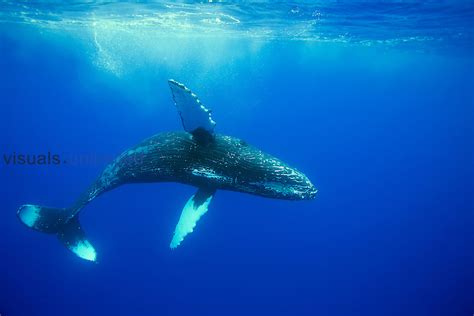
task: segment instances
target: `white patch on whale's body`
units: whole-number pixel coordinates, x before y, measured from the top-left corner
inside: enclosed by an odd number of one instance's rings
[[[220,175],[214,170],[210,168],[202,167],[198,168],[194,168],[191,172],[192,175],[205,178],[208,180],[216,180],[222,182],[231,183],[234,181],[231,177]]]

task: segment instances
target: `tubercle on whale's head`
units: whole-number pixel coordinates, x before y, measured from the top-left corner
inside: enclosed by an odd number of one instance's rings
[[[318,191],[307,177],[302,173],[294,169],[295,172],[299,174],[298,179],[294,183],[290,183],[289,186],[293,192],[293,196],[294,196],[296,200],[310,200],[315,198]]]
[[[272,180],[272,174],[268,178],[269,180],[263,182],[262,185],[265,193],[271,197],[289,200],[309,200],[314,199],[318,190],[314,186],[308,178],[304,174],[293,168],[285,166],[283,170],[287,171],[284,175]]]
[[[266,157],[256,169],[261,169],[256,173],[258,176],[246,184],[247,192],[267,197],[288,200],[309,200],[314,199],[318,190],[313,185],[306,175],[294,168],[290,167],[281,161],[275,158],[270,158]]]

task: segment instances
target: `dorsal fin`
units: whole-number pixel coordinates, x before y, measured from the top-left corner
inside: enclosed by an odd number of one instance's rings
[[[214,128],[216,124],[212,119],[211,115],[211,111],[204,106],[193,92],[184,85],[174,80],[170,79],[168,82],[171,89],[174,101],[180,115],[184,129],[195,137],[196,140],[205,143],[213,139]]]

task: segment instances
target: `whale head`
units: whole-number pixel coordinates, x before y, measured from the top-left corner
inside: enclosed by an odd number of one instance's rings
[[[294,168],[286,166],[282,169],[289,171],[288,173],[284,175],[284,179],[280,178],[278,182],[275,182],[276,187],[274,189],[277,196],[282,198],[294,200],[307,200],[314,199],[318,190],[314,186],[311,182],[306,175]]]
[[[317,190],[308,178],[301,172],[276,159],[270,161],[266,161],[262,171],[262,175],[259,180],[247,182],[248,189],[250,193],[256,194],[267,197],[290,200],[309,200],[315,198]]]
[[[233,163],[229,163],[232,167],[231,169],[235,176],[235,181],[234,186],[240,191],[267,197],[272,198],[291,200],[307,200],[315,198],[317,190],[305,174],[282,161],[241,140],[229,137],[227,139],[228,145],[226,149],[233,153]]]

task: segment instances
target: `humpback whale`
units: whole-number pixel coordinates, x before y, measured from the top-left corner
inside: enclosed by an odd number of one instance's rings
[[[79,222],[79,213],[87,204],[100,195],[124,184],[134,183],[175,182],[197,186],[197,192],[189,198],[182,211],[170,244],[171,248],[179,247],[185,236],[193,231],[198,220],[207,212],[216,190],[228,190],[252,194],[275,199],[298,200],[313,199],[317,191],[308,178],[301,172],[278,159],[248,144],[240,139],[215,133],[214,129],[216,124],[211,117],[211,111],[205,107],[193,92],[182,84],[174,80],[168,80],[174,102],[180,116],[184,131],[166,132],[152,136],[124,152],[108,165],[99,176],[70,208],[54,208],[30,204],[22,205],[17,212],[20,221],[28,227],[41,232],[56,235],[65,246],[80,258],[90,261],[97,261],[97,252],[87,238]]]

